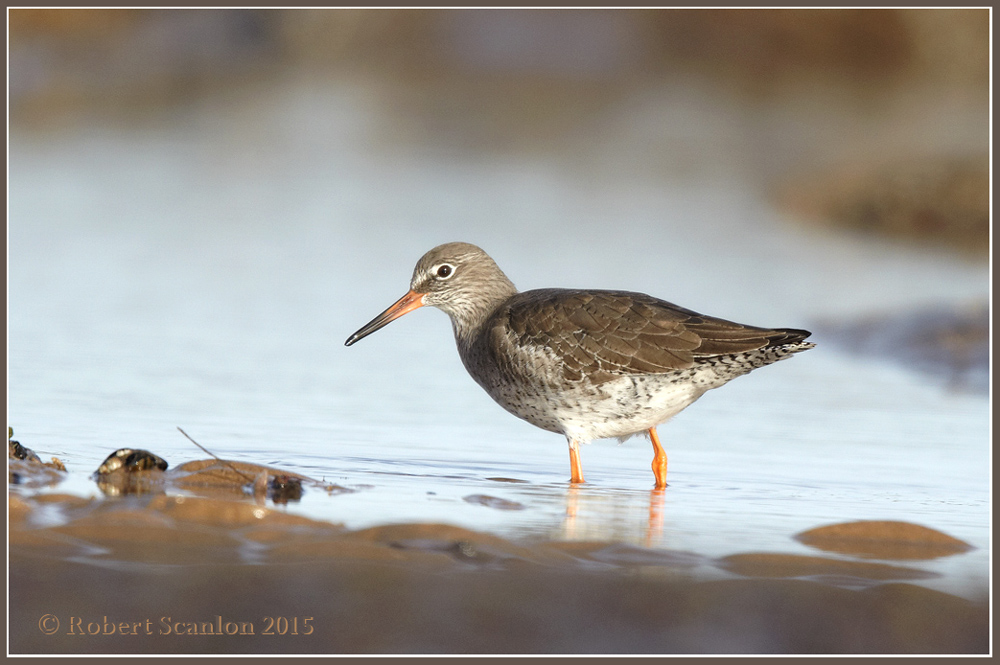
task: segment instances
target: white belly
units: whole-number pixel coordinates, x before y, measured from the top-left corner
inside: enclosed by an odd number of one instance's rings
[[[706,381],[693,381],[690,376],[645,375],[624,377],[595,386],[590,386],[550,392],[539,386],[535,391],[525,391],[525,385],[514,391],[511,386],[496,386],[488,391],[497,402],[511,413],[543,429],[560,433],[581,442],[613,437],[623,438],[643,432],[668,420],[695,401],[708,389],[719,384]]]

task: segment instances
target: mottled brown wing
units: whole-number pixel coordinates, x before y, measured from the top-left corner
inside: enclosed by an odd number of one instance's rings
[[[808,336],[809,332],[789,329],[774,330],[748,326],[704,315],[640,293],[612,291],[585,291],[546,289],[521,293],[510,300],[504,313],[508,333],[516,344],[545,347],[561,359],[566,378],[576,379],[585,374],[598,383],[625,374],[658,374],[689,368],[702,358],[746,352],[770,346],[796,342]]]

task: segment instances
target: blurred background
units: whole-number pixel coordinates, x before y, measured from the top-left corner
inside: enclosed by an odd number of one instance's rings
[[[749,437],[746,453],[788,438],[790,461],[807,448],[822,479],[835,449],[859,461],[886,443],[887,465],[903,458],[936,474],[927,483],[983,488],[989,306],[989,12],[984,9],[860,9],[792,10],[10,9],[9,18],[9,416],[24,445],[62,455],[91,470],[118,444],[148,447],[167,459],[197,455],[173,428],[178,424],[209,448],[289,464],[314,475],[458,465],[458,474],[518,461],[513,473],[565,480],[562,439],[518,423],[471,386],[440,313],[417,312],[348,350],[343,339],[405,292],[415,260],[438,243],[463,239],[483,246],[521,289],[561,286],[641,290],[699,311],[752,324],[810,328],[818,349],[725,389],[731,395],[671,424],[674,446]],[[648,476],[645,445],[620,468]],[[974,455],[950,455],[936,435],[966,442]],[[870,465],[852,477],[878,488],[886,476]],[[915,437],[925,436],[928,457],[908,456]],[[504,452],[515,440],[545,454]],[[858,412],[882,415],[858,430]],[[944,470],[937,455],[967,466]]]
[[[630,169],[647,177],[698,178],[705,171],[732,170],[771,192],[785,209],[847,225],[984,252],[987,237],[986,200],[989,23],[986,10],[909,9],[777,10],[34,10],[10,11],[10,103],[13,128],[45,132],[68,126],[133,127],[183,115],[189,118],[213,100],[288,99],[310,89],[314,95],[340,93],[379,125],[371,149],[423,143],[468,152],[541,155],[583,166]],[[298,126],[302,136],[350,122],[343,109],[314,102],[315,126]]]

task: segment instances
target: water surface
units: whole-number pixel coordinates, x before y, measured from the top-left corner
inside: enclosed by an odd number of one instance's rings
[[[419,310],[349,349],[345,338],[405,292],[414,262],[441,241],[466,240],[486,248],[520,289],[555,286],[640,290],[718,316],[766,326],[811,327],[817,320],[986,298],[987,267],[919,249],[802,228],[782,218],[741,175],[728,168],[676,180],[616,170],[616,156],[580,160],[511,153],[482,154],[451,146],[393,143],[384,136],[387,121],[362,92],[345,85],[321,89],[291,87],[270,98],[220,99],[131,126],[72,127],[51,136],[12,132],[10,150],[8,411],[18,439],[44,457],[59,456],[71,475],[57,490],[98,495],[88,476],[111,451],[121,447],[148,448],[175,465],[205,456],[175,430],[178,425],[221,457],[279,466],[358,490],[332,497],[313,491],[285,509],[356,528],[390,522],[442,522],[518,538],[615,540],[717,556],[748,551],[814,553],[790,536],[818,525],[862,519],[904,520],[936,528],[977,547],[967,554],[922,564],[947,576],[924,584],[961,591],[985,585],[989,540],[990,454],[987,398],[891,363],[856,356],[816,334],[817,348],[715,390],[659,430],[670,459],[669,488],[652,493],[651,449],[647,440],[599,441],[582,449],[586,486],[571,488],[565,440],[517,420],[492,403],[463,371],[444,314]],[[506,509],[466,499],[477,494],[518,503]]]

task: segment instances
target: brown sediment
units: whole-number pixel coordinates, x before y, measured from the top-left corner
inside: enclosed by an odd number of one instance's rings
[[[332,486],[283,470],[238,462],[206,459],[163,472],[157,465],[120,474],[157,484],[159,493],[121,494],[112,500],[27,492],[22,484],[9,494],[10,622],[11,653],[829,653],[978,653],[988,651],[989,613],[986,598],[974,601],[900,582],[938,576],[927,570],[862,561],[768,553],[735,554],[716,560],[695,553],[643,547],[617,542],[516,541],[448,524],[388,524],[357,530],[285,512],[249,490],[260,478],[283,477],[335,493]],[[956,549],[959,541],[933,530],[901,523],[863,522],[815,529],[797,536],[804,542],[850,554],[871,552],[871,543]],[[38,462],[13,459],[37,480],[57,471]],[[505,499],[473,494],[464,500],[503,509]],[[250,626],[255,635],[218,632],[224,627]],[[44,632],[55,616],[62,630]],[[742,578],[718,580],[723,571]],[[179,488],[198,496],[172,495]],[[273,631],[280,616],[283,632]]]
[[[937,576],[937,574],[919,569],[867,562],[848,561],[828,558],[776,553],[747,553],[727,556],[719,560],[718,564],[721,568],[744,576],[761,577],[806,577],[828,575],[878,580],[891,580],[924,579]]]
[[[64,480],[66,471],[60,460],[53,457],[51,463],[44,463],[39,460],[19,459],[8,459],[8,480],[11,485],[16,485],[28,488],[39,488],[47,486],[53,486]]]
[[[205,459],[192,461],[181,464],[175,470],[177,477],[175,481],[178,486],[187,487],[219,487],[231,489],[241,488],[253,482],[256,476],[262,472],[273,474],[282,474],[303,479],[308,477],[272,467],[233,460]]]
[[[943,245],[986,258],[989,246],[989,159],[986,153],[965,155],[913,155],[893,161],[848,164],[840,168],[790,178],[776,196],[779,205],[797,218],[900,239]]]
[[[716,561],[697,554],[606,542],[516,541],[447,524],[389,524],[355,531],[254,503],[250,496],[234,502],[216,497],[133,496],[112,501],[10,495],[10,649],[12,653],[958,653],[983,653],[989,649],[989,611],[986,597],[976,602],[899,581],[933,575],[920,569],[795,555],[738,554]],[[41,506],[62,505],[65,524],[41,526],[32,514]],[[221,623],[247,622],[255,634],[205,634]],[[142,634],[104,633],[106,623],[142,624]],[[717,566],[747,577],[718,580],[700,574]],[[163,634],[162,619],[200,634]],[[62,628],[53,634],[43,634],[41,621],[57,616]],[[282,617],[285,633],[274,632],[274,617]],[[837,584],[842,579],[867,581],[865,585]],[[306,617],[313,631],[304,635]]]
[[[962,553],[972,549],[971,545],[941,532],[921,525],[897,521],[858,521],[818,527],[798,534],[794,537],[804,544],[821,550],[869,558],[908,560],[932,559]]]
[[[152,498],[145,510],[162,514],[176,521],[221,528],[238,528],[246,526],[277,523],[286,526],[315,526],[323,523],[303,517],[276,510],[267,509],[252,503],[231,501],[214,498],[170,496]]]
[[[713,561],[705,556],[690,552],[674,550],[664,550],[642,547],[624,543],[609,543],[605,541],[555,541],[543,544],[546,548],[555,549],[571,555],[579,560],[587,561],[621,567],[667,567],[672,569],[685,571],[703,565],[710,565]]]
[[[569,558],[560,553],[519,545],[501,537],[446,524],[419,524],[393,524],[377,526],[352,532],[347,536],[353,539],[373,542],[410,552],[434,552],[447,554],[457,561],[475,564],[524,561],[533,563],[564,562]]]
[[[8,508],[9,522],[16,523],[24,521],[32,512],[33,506],[24,500],[14,495],[9,495],[8,502]]]
[[[520,503],[493,496],[481,494],[476,494],[463,497],[463,500],[469,503],[477,504],[501,510],[521,510],[527,507]]]
[[[213,459],[189,461],[175,468],[171,481],[175,486],[187,489],[217,491],[224,493],[244,494],[248,486],[252,486],[262,474],[270,478],[282,478],[286,481],[295,480],[314,488],[332,494],[349,493],[355,490],[330,483],[321,482],[303,475],[273,467],[233,460]]]

